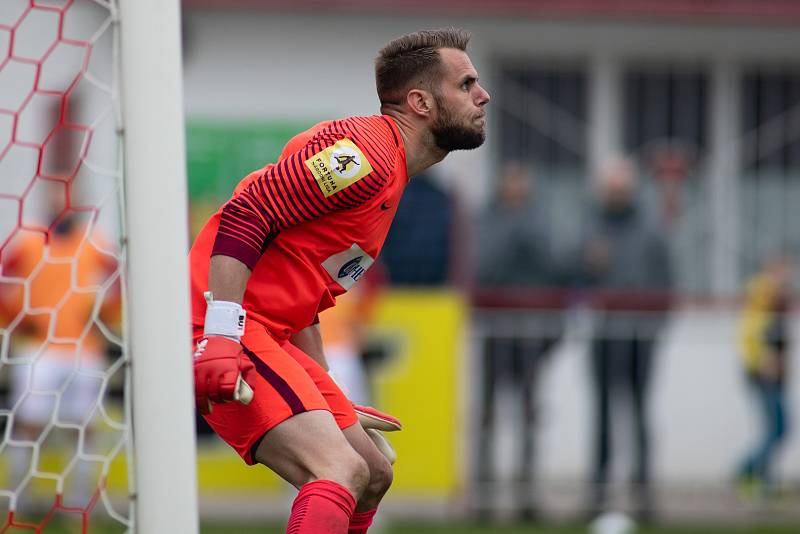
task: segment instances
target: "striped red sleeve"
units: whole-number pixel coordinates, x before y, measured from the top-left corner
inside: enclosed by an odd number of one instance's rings
[[[378,194],[388,182],[393,173],[398,145],[393,129],[370,118],[353,118],[342,121],[335,121],[313,137],[303,148],[273,165],[265,168],[265,172],[223,206],[219,228],[211,255],[226,255],[239,260],[252,270],[265,249],[281,230],[318,218],[333,211],[354,208],[367,202]],[[355,144],[359,170],[372,169],[354,182],[344,185],[336,178],[326,179],[320,171],[312,172],[313,162],[323,161],[336,165],[336,161],[331,156],[334,145],[349,147]],[[344,152],[343,165],[356,165],[346,158],[351,152]],[[362,154],[367,161],[359,161]]]

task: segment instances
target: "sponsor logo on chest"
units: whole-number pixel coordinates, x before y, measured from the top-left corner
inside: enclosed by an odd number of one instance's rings
[[[374,259],[361,249],[357,244],[353,244],[350,248],[346,250],[333,255],[328,258],[321,264],[334,280],[346,290],[348,290],[364,275],[367,270],[373,263]]]
[[[305,161],[305,165],[309,168],[317,183],[326,198],[348,187],[370,173],[373,169],[361,150],[350,140],[345,138],[315,154]]]

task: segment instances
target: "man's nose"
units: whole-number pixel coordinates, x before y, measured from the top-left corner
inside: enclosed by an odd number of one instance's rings
[[[481,86],[476,84],[479,91],[478,96],[476,101],[479,106],[483,106],[487,104],[491,99],[489,93]]]

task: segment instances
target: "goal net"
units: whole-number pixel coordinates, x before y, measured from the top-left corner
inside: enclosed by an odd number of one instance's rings
[[[138,516],[146,514],[163,527],[163,519],[142,496],[155,476],[142,470],[142,464],[169,476],[147,444],[137,451],[140,436],[147,437],[148,429],[140,423],[134,432],[135,413],[153,418],[152,408],[135,397],[131,365],[151,373],[153,359],[173,359],[136,340],[149,326],[137,317],[131,291],[147,292],[146,284],[131,282],[130,273],[147,269],[145,257],[133,258],[131,242],[141,238],[142,201],[130,202],[130,190],[152,187],[142,178],[135,188],[128,182],[138,178],[125,159],[146,146],[130,148],[125,129],[132,100],[141,88],[124,85],[124,32],[144,34],[136,12],[126,27],[124,0],[3,0],[0,4],[0,430],[0,531],[47,531],[65,526],[85,532],[99,528],[122,532],[146,531]],[[157,378],[150,403],[160,403],[166,423],[176,416],[169,405],[188,406],[189,348],[185,343],[186,362],[173,388],[160,388]],[[167,37],[177,52],[177,3],[168,2],[165,27],[174,22]],[[174,255],[159,261],[185,262],[185,242],[173,242]],[[188,337],[188,315],[178,313],[170,327],[183,324],[187,336],[174,335],[179,347]],[[192,494],[196,483],[191,472],[178,481]],[[177,441],[190,444],[183,451],[194,463],[193,437]],[[183,408],[181,431],[191,425],[191,412]],[[196,531],[196,521],[183,521],[181,531]],[[145,0],[129,10],[139,12],[154,1]],[[185,295],[178,290],[173,299],[180,302]],[[171,75],[180,80],[180,66]],[[134,132],[143,128],[133,122]],[[186,181],[178,172],[173,178]]]

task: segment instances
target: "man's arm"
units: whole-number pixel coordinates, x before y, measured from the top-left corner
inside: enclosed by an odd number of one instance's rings
[[[194,359],[196,400],[200,411],[210,411],[212,402],[239,400],[248,403],[250,395],[241,393],[246,384],[246,376],[255,369],[239,342],[245,327],[245,311],[242,304],[250,274],[269,244],[283,230],[320,217],[333,211],[355,207],[376,197],[392,176],[392,169],[385,163],[397,148],[390,145],[377,149],[368,142],[373,137],[370,132],[345,131],[331,126],[299,150],[283,159],[276,165],[265,168],[263,173],[238,192],[223,208],[211,255],[203,339],[198,344]],[[338,143],[349,144],[354,151],[362,152],[366,173],[357,180],[342,185],[334,194],[316,174],[320,170],[312,163],[318,159],[324,163],[329,158],[332,146]],[[310,349],[318,357],[322,352]],[[361,142],[364,146],[360,147],[354,143]]]
[[[290,341],[293,345],[297,347],[314,360],[327,371],[330,370],[325,357],[319,323],[309,326],[291,336]]]
[[[329,368],[325,357],[319,323],[315,323],[291,336],[290,342],[320,364],[327,372]],[[366,429],[376,429],[386,431],[394,431],[402,429],[402,425],[398,419],[390,415],[368,406],[353,405],[361,425]],[[380,450],[393,462],[396,456],[387,442],[386,445],[378,445]],[[388,447],[390,454],[382,447]],[[372,440],[379,439],[371,435]]]
[[[261,175],[251,181],[226,203],[221,212],[220,222],[212,251],[212,256],[220,255],[235,258],[252,271],[269,244],[282,231],[339,210],[355,208],[377,196],[393,176],[393,167],[386,166],[385,161],[394,161],[395,152],[390,148],[376,149],[366,141],[370,138],[367,131],[363,135],[330,127],[316,136],[304,147],[273,165],[266,167]],[[337,142],[363,154],[363,172],[357,180],[338,183],[336,192],[331,192],[325,177],[321,177],[317,160],[325,164]]]
[[[230,256],[216,255],[211,257],[208,286],[215,300],[234,302],[238,304],[242,304],[245,289],[251,273],[250,269],[242,262]]]
[[[239,260],[229,256],[216,255],[211,257],[209,277],[209,291],[206,295],[207,306],[204,329],[204,337],[198,344],[194,354],[195,393],[197,407],[204,415],[212,411],[212,403],[237,400],[245,404],[250,402],[253,392],[246,379],[248,375],[254,371],[254,365],[243,352],[239,337],[244,333],[244,311],[241,305],[251,270]]]

